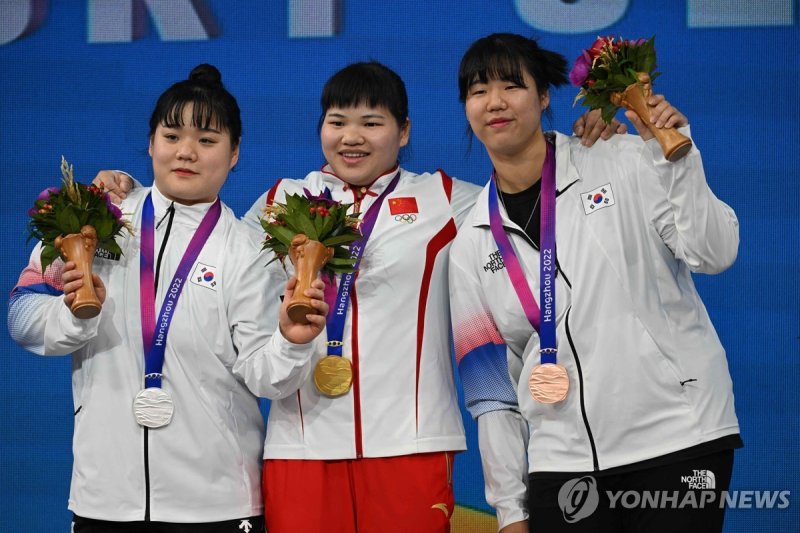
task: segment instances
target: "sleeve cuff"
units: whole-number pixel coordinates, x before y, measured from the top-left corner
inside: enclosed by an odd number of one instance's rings
[[[89,319],[80,319],[73,315],[66,305],[62,305],[59,314],[59,324],[63,333],[69,336],[79,336],[83,337],[87,334],[92,336],[96,335],[102,314],[102,310],[97,316]]]
[[[285,338],[280,330],[280,326],[277,326],[271,340],[274,350],[287,360],[297,363],[304,363],[311,358],[314,351],[315,342],[313,340],[307,343],[299,344],[294,343]]]
[[[644,143],[649,147],[654,162],[657,164],[665,164],[669,163],[665,157],[662,149],[657,139],[654,137]],[[677,131],[692,140],[690,125],[688,125],[677,128]],[[693,144],[691,150],[687,153],[686,157],[688,157],[697,150],[693,140]]]
[[[498,523],[498,529],[501,529],[511,524],[522,521],[528,520],[529,516],[528,513],[520,502],[514,501],[509,501],[497,505],[496,510],[496,515]]]

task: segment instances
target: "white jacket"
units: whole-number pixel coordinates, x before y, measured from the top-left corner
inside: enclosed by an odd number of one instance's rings
[[[586,149],[579,139],[556,135],[557,210],[556,218],[558,274],[556,283],[558,362],[567,368],[571,388],[565,401],[548,406],[532,400],[527,384],[532,368],[539,363],[537,334],[526,319],[488,226],[488,187],[483,190],[451,249],[450,280],[456,354],[468,408],[478,421],[489,503],[496,507],[501,526],[524,518],[526,472],[589,472],[630,465],[739,432],[725,352],[692,281],[691,272],[718,273],[731,266],[738,252],[738,222],[732,210],[713,195],[705,180],[700,154],[695,147],[679,163],[666,162],[655,139],[645,143],[637,136],[619,135]],[[539,255],[521,229],[508,219],[502,207],[503,222],[535,298],[539,299]],[[528,464],[521,453],[528,432],[521,428],[529,424]]]
[[[100,252],[94,260],[94,270],[106,284],[108,295],[98,318],[76,320],[63,303],[60,260],[50,266],[42,277],[38,246],[11,297],[8,319],[11,336],[26,349],[41,355],[73,354],[72,380],[75,415],[73,446],[74,460],[69,509],[82,517],[118,521],[144,521],[149,502],[149,520],[172,522],[212,522],[262,514],[260,467],[264,430],[257,395],[276,398],[291,393],[308,374],[312,345],[291,345],[276,328],[279,300],[286,280],[280,268],[264,268],[269,259],[249,231],[223,204],[221,217],[191,270],[173,315],[164,360],[162,387],[174,398],[174,417],[168,426],[146,431],[135,422],[132,409],[133,399],[143,387],[143,354],[139,300],[139,258],[141,210],[148,188],[136,188],[120,206],[138,232],[118,240],[125,254],[116,259]],[[211,204],[175,205],[176,211],[162,260],[156,296],[156,315],[188,242]],[[163,217],[170,202],[153,188],[156,222]],[[155,231],[155,254],[157,258],[168,225],[165,219]],[[149,488],[144,478],[149,471]]]
[[[309,379],[297,394],[271,403],[264,454],[265,459],[341,459],[394,456],[428,452],[465,449],[465,437],[456,394],[451,363],[448,291],[447,287],[448,251],[460,218],[472,206],[479,187],[453,180],[441,172],[417,175],[403,170],[397,188],[386,198],[364,252],[345,321],[343,356],[353,361],[354,385],[346,395],[333,399],[320,394]],[[266,202],[283,202],[286,194],[303,194],[304,187],[316,194],[328,186],[334,199],[348,204],[356,201],[352,189],[327,170],[311,173],[303,180],[281,180],[256,202],[244,219],[263,235],[258,219]],[[363,215],[391,181],[397,170],[376,179],[358,209]],[[418,209],[392,215],[389,202],[398,198],[414,199],[402,202],[406,207],[415,202]],[[327,336],[323,333],[316,340],[315,362],[326,355]]]

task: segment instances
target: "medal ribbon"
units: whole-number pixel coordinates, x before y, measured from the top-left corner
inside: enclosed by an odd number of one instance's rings
[[[356,276],[357,272],[342,274],[336,298],[331,306],[328,314],[326,328],[328,339],[328,355],[342,356],[343,348],[342,342],[343,337],[345,320],[350,301],[350,290]],[[355,259],[354,270],[357,271],[368,240],[373,230],[384,199],[394,190],[399,181],[400,173],[399,170],[388,186],[373,203],[367,211],[362,220],[360,227],[362,237],[350,245],[351,258]],[[335,284],[331,285],[326,284],[326,289],[335,287]]]
[[[541,364],[557,362],[556,348],[555,307],[556,300],[555,285],[556,250],[555,239],[555,220],[556,206],[555,183],[555,149],[551,143],[547,142],[546,155],[542,171],[541,198],[540,255],[540,301],[544,306],[540,309],[527,282],[525,275],[510,240],[503,227],[499,206],[495,175],[493,174],[489,184],[488,205],[491,232],[501,255],[513,287],[523,308],[527,319],[540,336]]]
[[[143,207],[141,231],[140,270],[140,306],[145,365],[145,387],[161,388],[163,365],[167,336],[179,297],[190,270],[221,216],[221,203],[219,198],[211,205],[194,234],[182,257],[161,307],[157,327],[154,313],[155,307],[154,266],[154,209],[150,192],[148,193]]]

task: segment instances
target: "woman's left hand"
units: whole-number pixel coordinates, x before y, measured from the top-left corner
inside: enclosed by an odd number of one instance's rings
[[[292,321],[287,312],[288,305],[292,298],[297,281],[296,277],[291,277],[288,282],[284,293],[283,302],[280,309],[279,324],[281,334],[289,341],[296,344],[304,344],[312,341],[326,326],[326,319],[329,307],[324,298],[324,283],[319,278],[313,281],[311,287],[304,292],[305,296],[311,298],[310,304],[319,314],[306,314],[309,324],[303,324]]]
[[[581,138],[581,143],[585,146],[590,147],[599,139],[607,140],[616,134],[623,134],[627,132],[627,125],[620,123],[615,117],[610,124],[606,124],[602,119],[601,112],[598,108],[586,112],[573,123],[573,131],[575,135]]]
[[[650,110],[650,123],[658,128],[664,128],[681,127],[688,124],[688,118],[668,102],[662,94],[653,94],[646,100]],[[643,140],[648,140],[653,138],[653,134],[646,125],[635,112],[628,110],[624,113],[636,129]]]

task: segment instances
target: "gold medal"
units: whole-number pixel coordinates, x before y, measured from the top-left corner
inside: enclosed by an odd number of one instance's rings
[[[331,397],[337,397],[346,394],[350,389],[352,385],[353,375],[351,363],[349,360],[341,356],[328,356],[318,361],[314,371],[314,382],[318,391],[324,395]]]
[[[533,398],[537,401],[546,404],[558,403],[564,399],[567,395],[569,387],[569,380],[567,372],[563,366],[552,363],[538,365],[532,370],[529,382],[529,388]]]

